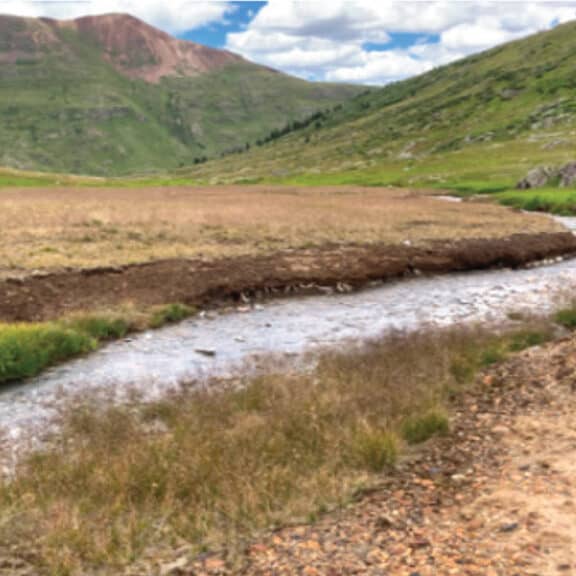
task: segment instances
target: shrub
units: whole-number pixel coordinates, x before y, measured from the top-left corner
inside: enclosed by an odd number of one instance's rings
[[[552,336],[550,329],[543,328],[541,329],[527,329],[512,333],[508,347],[511,352],[519,352],[527,348],[541,345],[549,341]]]

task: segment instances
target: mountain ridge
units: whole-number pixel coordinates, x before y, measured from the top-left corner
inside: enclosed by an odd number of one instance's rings
[[[170,170],[230,151],[248,147],[274,130],[341,103],[364,89],[358,86],[310,83],[248,61],[238,55],[174,38],[130,15],[110,14],[66,21],[0,16],[0,165],[19,169],[77,173],[110,176]]]
[[[420,75],[379,89],[350,100],[337,110],[327,114],[321,121],[292,132],[264,146],[223,162],[216,161],[186,173],[199,179],[214,178],[224,182],[274,180],[304,183],[346,183],[448,186],[464,179],[472,183],[491,179],[490,188],[511,186],[537,164],[559,164],[574,159],[576,144],[576,22],[572,21],[528,37],[498,46]]]

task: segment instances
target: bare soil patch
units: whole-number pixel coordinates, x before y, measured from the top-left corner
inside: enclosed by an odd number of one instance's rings
[[[505,238],[477,239],[433,242],[424,247],[377,244],[341,246],[283,251],[272,255],[244,256],[206,261],[195,259],[168,260],[135,265],[38,273],[4,279],[0,283],[0,321],[40,321],[59,317],[75,311],[103,309],[121,305],[132,305],[139,308],[174,302],[195,306],[209,306],[225,301],[298,293],[317,293],[331,287],[347,290],[364,286],[374,281],[384,281],[420,273],[441,273],[501,267],[519,267],[532,262],[576,253],[576,237],[570,233],[520,234]]]

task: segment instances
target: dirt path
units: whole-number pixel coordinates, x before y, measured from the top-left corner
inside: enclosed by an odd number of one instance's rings
[[[174,572],[187,575],[240,573],[254,575],[340,575],[359,574],[401,576],[539,576],[576,574],[576,352],[576,338],[529,351],[485,375],[480,390],[462,400],[453,420],[454,433],[450,438],[434,441],[375,490],[344,510],[327,515],[316,523],[284,529],[249,547],[242,566],[232,567],[219,557],[206,557],[193,570]]]

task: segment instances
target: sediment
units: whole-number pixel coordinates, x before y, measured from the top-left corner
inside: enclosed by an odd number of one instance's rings
[[[129,303],[139,307],[144,307],[176,302],[203,307],[223,302],[291,293],[313,293],[333,289],[357,289],[376,281],[386,281],[418,274],[436,274],[504,267],[513,268],[522,267],[534,262],[576,255],[576,235],[563,233],[519,234],[499,239],[472,239],[431,243],[425,246],[389,245],[378,244],[336,246],[279,252],[271,255],[221,259],[209,262],[191,259],[166,260],[119,267],[42,271],[0,280],[0,321],[41,321],[60,317],[71,312],[109,308]]]

